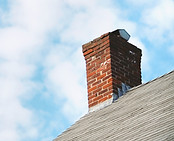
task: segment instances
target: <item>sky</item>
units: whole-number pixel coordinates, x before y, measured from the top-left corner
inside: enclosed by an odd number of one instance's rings
[[[125,29],[131,36],[129,42],[142,49],[143,53],[142,60],[142,76],[143,84],[173,70],[174,70],[174,0],[143,0],[139,1],[135,0],[79,0],[0,0],[0,141],[50,141],[55,138],[81,117],[88,112],[87,97],[86,74],[85,61],[82,52],[82,45],[105,33],[113,31],[117,29]]]

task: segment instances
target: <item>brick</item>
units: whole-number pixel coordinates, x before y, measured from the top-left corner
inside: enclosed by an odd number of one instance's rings
[[[99,100],[99,103],[106,101],[108,98],[109,97],[103,97],[103,98]]]
[[[94,86],[102,82],[100,81],[102,80],[98,80],[98,81],[93,83],[92,86]]]
[[[92,76],[97,73],[96,72],[97,71],[92,72],[87,74],[87,78]]]
[[[91,91],[89,94],[88,92],[88,97],[92,95],[93,93]]]
[[[93,97],[93,101],[97,101],[102,98],[104,97],[101,95],[98,96],[94,98]]]
[[[109,100],[111,97],[112,99],[112,95],[111,94],[107,96]]]
[[[108,54],[105,58],[105,60],[107,60],[111,58],[111,54]]]
[[[97,80],[100,80],[106,76],[106,73],[103,74],[97,77]]]
[[[93,87],[89,89],[88,88],[88,93],[92,92],[93,91],[98,87],[96,86]]]
[[[96,82],[96,81],[95,77],[94,79],[89,79],[91,80],[87,82],[87,85],[91,85],[92,83]]]
[[[99,72],[105,69],[102,67],[100,67],[95,71]]]
[[[98,104],[98,101],[94,101],[96,102],[91,102],[93,103],[89,104],[89,108],[94,106]]]
[[[102,73],[106,73],[107,71],[107,75],[109,71],[111,74],[111,68],[106,68],[102,70]]]
[[[94,93],[92,94],[98,94],[102,89],[102,87],[98,88],[92,92]]]
[[[99,88],[106,84],[108,82],[106,81],[105,81],[101,83],[97,86]]]
[[[95,98],[96,96],[94,94],[90,96],[88,96],[88,100]]]
[[[110,94],[114,93],[111,91],[109,91],[105,93],[104,92],[103,97],[110,95],[113,96]]]
[[[85,52],[82,54],[85,56],[93,51],[93,49],[90,49]]]
[[[112,98],[111,93],[117,93],[117,88],[121,88],[121,84],[124,83],[132,87],[141,84],[141,59],[142,53],[141,55],[141,50],[136,47],[135,46],[116,36],[115,35],[116,32],[112,32],[103,35],[86,44],[82,46],[83,50],[83,54],[85,58],[86,62],[87,77],[88,91],[89,99],[88,104],[89,102],[89,107],[94,106],[100,102],[102,102],[108,99]],[[135,53],[134,54],[130,53],[130,51]]]
[[[108,75],[102,79],[103,81],[107,80],[112,77],[111,73],[110,75]]]
[[[112,86],[112,82],[111,82],[107,84],[106,84],[101,88],[106,89],[111,86]]]
[[[107,82],[108,83],[113,82],[113,78],[112,77],[108,79]]]
[[[108,91],[107,89],[103,89],[105,90],[101,90],[99,93],[99,95],[101,95]]]
[[[92,99],[89,99],[88,102],[88,104],[92,103]]]
[[[90,89],[91,87],[91,85],[87,85],[87,88]]]

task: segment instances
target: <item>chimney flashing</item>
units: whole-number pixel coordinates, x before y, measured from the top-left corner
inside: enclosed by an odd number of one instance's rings
[[[109,98],[111,99],[108,99],[104,101],[103,102],[98,104],[94,106],[89,108],[89,112],[93,112],[104,108],[108,106],[113,103],[113,98]],[[111,95],[112,95],[112,94],[111,93]]]

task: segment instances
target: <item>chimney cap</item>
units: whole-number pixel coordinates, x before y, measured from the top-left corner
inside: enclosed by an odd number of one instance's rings
[[[114,32],[118,35],[117,36],[122,38],[126,40],[127,42],[129,40],[130,36],[126,31],[125,29],[118,29]]]

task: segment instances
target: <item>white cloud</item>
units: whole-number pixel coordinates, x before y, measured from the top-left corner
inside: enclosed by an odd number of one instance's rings
[[[174,22],[174,15],[171,13],[174,13],[174,1],[172,0],[160,0],[154,7],[148,8],[144,12],[143,17],[142,15],[142,20],[145,24],[149,25],[145,28],[146,37],[150,39],[148,40],[154,41],[154,39],[158,40],[159,41],[155,43],[162,43],[167,40],[169,39],[173,39],[174,36],[172,32],[173,32],[174,28],[173,26]]]
[[[7,25],[0,29],[0,92],[0,138],[7,141],[14,140],[21,140],[25,138],[38,138],[40,133],[39,133],[42,122],[38,124],[39,117],[35,116],[31,110],[23,106],[21,99],[28,99],[32,97],[35,89],[36,90],[41,88],[33,79],[39,66],[43,68],[43,72],[38,73],[44,73],[42,80],[44,80],[43,84],[47,89],[48,94],[53,93],[56,99],[52,103],[65,101],[61,108],[65,117],[71,121],[74,121],[87,111],[87,92],[85,79],[85,64],[81,49],[81,44],[89,41],[105,33],[116,29],[117,28],[124,28],[131,33],[136,33],[137,29],[137,25],[130,21],[122,19],[122,11],[119,7],[114,8],[111,0],[105,1],[98,0],[90,2],[86,0],[67,0],[66,2],[59,0],[14,0],[9,1],[10,8],[8,13],[3,14],[3,22]],[[148,66],[148,58],[143,44],[136,38],[131,40],[138,46],[142,48],[145,53],[143,57],[143,66]],[[57,43],[58,44],[48,43],[53,35]],[[50,139],[49,137],[44,139],[46,140]]]
[[[75,54],[71,54],[67,51],[66,53],[66,49],[63,51],[64,55],[63,57],[61,53],[59,53],[60,48],[57,48],[50,52],[51,53],[47,56],[45,66],[46,70],[45,74],[47,75],[46,84],[49,89],[52,89],[57,96],[58,98],[65,99],[65,103],[62,106],[64,115],[71,121],[73,121],[78,118],[77,117],[81,116],[82,112],[84,114],[87,110],[87,106],[86,87],[84,87],[84,84],[81,84],[81,80],[84,72],[82,71],[84,65],[81,57],[82,55],[81,49],[76,51],[75,50]],[[67,59],[64,58],[68,57],[67,58]]]
[[[158,2],[155,0],[143,0],[139,1],[135,0],[126,0],[127,2],[136,6],[145,6],[145,5],[147,6],[151,6],[156,4]]]
[[[0,28],[0,87],[1,91],[0,96],[0,136],[1,140],[11,141],[12,140],[22,140],[26,138],[31,139],[38,137],[39,126],[39,122],[36,126],[37,118],[32,111],[24,107],[20,100],[31,98],[38,86],[32,79],[38,66],[36,66],[38,63],[40,54],[42,49],[44,49],[43,43],[46,43],[47,41],[46,37],[48,32],[53,29],[58,22],[56,16],[60,17],[61,12],[59,12],[60,8],[59,7],[61,3],[54,0],[50,1],[47,0],[43,1],[28,1],[17,0],[13,1],[9,1],[10,6],[9,12],[7,12],[1,16],[4,25],[3,28]]]
[[[39,0],[36,1],[32,0],[24,0],[26,1],[20,0],[14,0],[16,1],[11,1],[11,11],[7,16],[7,22],[13,23],[15,25],[32,30],[32,32],[34,32],[40,36],[43,35],[41,34],[49,29],[52,29],[56,25],[60,17],[63,16],[62,6],[62,2],[61,1],[53,0],[43,0],[45,1]]]
[[[70,10],[75,7],[74,11],[70,14],[71,13],[67,11],[69,18],[68,20],[69,24],[65,29],[61,31],[61,35],[60,37],[63,44],[59,44],[55,47],[51,47],[50,51],[47,56],[46,61],[44,61],[45,69],[46,69],[45,74],[48,77],[45,81],[48,89],[54,91],[58,98],[65,99],[65,102],[63,107],[63,111],[67,118],[71,120],[77,119],[84,111],[87,111],[87,98],[86,87],[80,84],[80,80],[85,73],[84,60],[81,49],[81,44],[88,42],[93,39],[105,33],[110,31],[115,30],[115,28],[126,28],[131,32],[135,32],[136,28],[135,23],[128,21],[122,19],[121,10],[117,9],[116,10],[105,6],[101,1],[94,1],[91,3],[86,3],[87,1],[80,2],[76,1],[72,1],[70,0],[65,3],[70,6]],[[73,51],[76,54],[72,54]],[[83,82],[85,79],[83,76]],[[138,42],[138,39],[135,41]],[[106,4],[110,4],[109,2]],[[76,115],[76,117],[73,116]]]
[[[70,16],[69,24],[67,28],[62,32],[61,38],[63,42],[67,42],[67,41],[75,43],[79,42],[82,43],[88,42],[90,40],[106,32],[114,30],[114,26],[115,27],[113,23],[115,23],[115,18],[117,17],[117,13],[114,14],[112,10],[103,6],[100,1],[94,1],[90,2],[90,3],[86,1],[85,3],[80,2],[80,3],[74,1],[70,1],[69,5],[73,5],[73,6],[77,7],[77,12],[73,13]],[[117,11],[116,9],[115,12]]]
[[[32,112],[23,107],[20,103],[19,98],[22,95],[20,94],[26,93],[26,91],[28,88],[28,86],[24,85],[27,83],[22,83],[20,80],[11,78],[12,77],[8,78],[6,77],[4,78],[0,77],[0,87],[1,91],[0,108],[0,125],[1,123],[0,130],[0,136],[2,140],[11,140],[13,137],[13,140],[19,140],[21,136],[22,138],[26,133],[29,135],[28,136],[32,137],[33,133],[31,132],[33,129],[32,124],[33,126],[32,119]],[[19,136],[18,132],[22,132],[18,129],[18,125],[20,128],[24,128],[28,130],[28,132],[21,134],[23,135]],[[8,133],[8,131],[11,132],[12,136],[6,133]],[[35,136],[37,133],[33,135]]]

